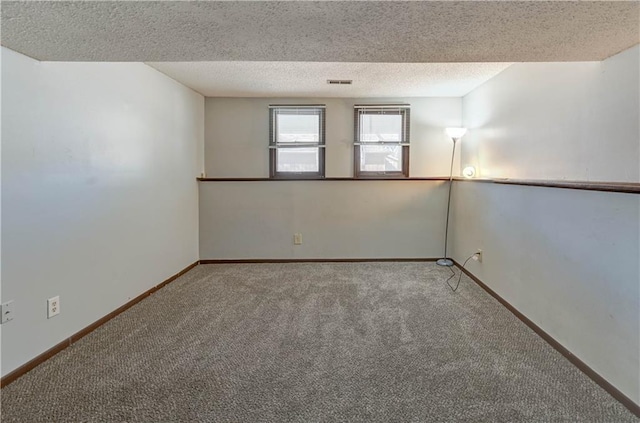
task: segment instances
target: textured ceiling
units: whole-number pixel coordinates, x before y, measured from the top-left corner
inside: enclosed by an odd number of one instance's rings
[[[206,96],[217,97],[416,97],[457,97],[462,96],[509,66],[509,63],[378,63],[362,63],[274,62],[153,62],[147,64]],[[328,85],[326,79],[344,79],[353,80],[353,85]]]
[[[40,60],[84,61],[291,61],[324,62],[474,62],[561,61],[602,60],[639,42],[639,2],[525,1],[462,1],[382,2],[336,1],[324,2],[302,1],[287,2],[147,1],[88,1],[20,2],[2,1],[2,45]]]

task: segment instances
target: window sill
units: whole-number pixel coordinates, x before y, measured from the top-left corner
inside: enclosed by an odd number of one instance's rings
[[[286,178],[197,178],[198,181],[205,182],[220,182],[269,181],[275,182],[298,181],[448,181],[449,177],[370,177],[360,177],[356,178],[352,177],[329,177],[321,178],[315,177],[311,178],[307,177],[294,178],[288,177]]]
[[[531,180],[503,178],[465,178],[455,177],[454,181],[465,182],[488,183],[506,185],[514,185],[535,187],[568,189],[593,191],[610,192],[633,194],[640,194],[640,183],[630,182],[618,182],[614,181],[596,182],[568,180]]]

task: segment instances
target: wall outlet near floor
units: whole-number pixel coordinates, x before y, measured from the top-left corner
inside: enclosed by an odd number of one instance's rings
[[[14,316],[13,305],[13,300],[7,302],[0,305],[1,321],[2,324],[6,323],[12,320],[13,320]]]
[[[301,245],[302,243],[302,234],[300,233],[295,233],[294,236],[294,244],[297,245]]]
[[[482,249],[477,249],[476,255],[475,257],[476,261],[480,262],[481,263],[483,259],[483,253]]]
[[[48,308],[47,319],[51,318],[59,314],[60,312],[60,301],[59,296],[55,296],[55,297],[50,298],[47,300]]]

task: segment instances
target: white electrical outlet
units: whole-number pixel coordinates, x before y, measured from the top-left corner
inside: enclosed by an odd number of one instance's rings
[[[1,321],[2,324],[6,323],[12,320],[13,320],[14,316],[13,307],[13,300],[6,302],[0,305]]]
[[[59,314],[60,312],[60,300],[58,295],[47,300],[48,308],[47,318],[51,318]]]
[[[295,233],[294,236],[294,244],[297,245],[301,245],[302,243],[302,234],[300,233]]]
[[[478,249],[476,253],[477,261],[481,263],[483,259],[483,251],[480,249]]]

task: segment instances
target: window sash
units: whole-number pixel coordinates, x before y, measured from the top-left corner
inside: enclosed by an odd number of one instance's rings
[[[403,148],[397,145],[393,146],[360,146],[360,162],[359,160],[360,171],[364,173],[385,174],[398,174],[402,172],[404,161]]]
[[[325,137],[325,105],[269,105],[270,112],[269,127],[270,136],[269,140],[270,170],[270,178],[320,178],[324,177]],[[278,115],[314,116],[318,116],[318,124],[317,133],[318,141],[299,140],[289,141],[282,141],[278,139],[279,134],[278,119]],[[309,171],[301,170],[297,171],[285,170],[278,170],[278,150],[282,151],[285,149],[309,149],[312,148],[317,149],[318,171]]]
[[[410,115],[410,106],[405,104],[400,104],[390,105],[354,105],[354,175],[356,178],[361,177],[409,177]],[[363,115],[398,115],[402,117],[400,139],[399,141],[369,141],[362,139],[365,132],[363,126]],[[401,170],[395,171],[379,171],[363,170],[363,160],[367,146],[397,146],[401,148]]]
[[[280,173],[307,174],[314,174],[319,173],[321,164],[320,155],[320,149],[316,147],[301,147],[297,148],[285,148],[276,150],[277,159],[276,162],[276,172]],[[286,157],[290,154],[299,155],[296,160],[292,160]]]

